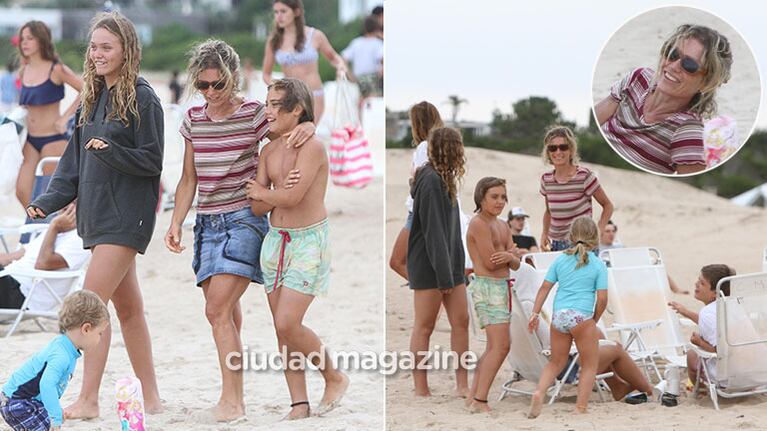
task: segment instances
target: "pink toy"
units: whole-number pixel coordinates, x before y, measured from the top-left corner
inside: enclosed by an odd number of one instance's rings
[[[131,376],[117,380],[115,385],[118,416],[121,424],[121,431],[145,431],[144,424],[144,407],[142,391],[140,381],[135,377]]]

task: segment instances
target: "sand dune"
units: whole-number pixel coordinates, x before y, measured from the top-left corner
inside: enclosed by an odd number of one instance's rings
[[[669,272],[681,287],[691,289],[702,265],[721,262],[733,265],[739,274],[760,271],[762,251],[767,242],[763,234],[767,219],[767,212],[762,209],[736,207],[726,200],[671,179],[584,163],[597,172],[601,183],[615,206],[614,221],[619,227],[618,237],[625,245],[657,247],[663,254]],[[575,391],[569,388],[564,399],[545,409],[541,417],[532,421],[523,417],[529,402],[528,397],[514,396],[496,403],[500,386],[510,375],[505,363],[491,389],[490,400],[495,412],[490,415],[472,415],[463,410],[463,402],[449,395],[455,381],[452,372],[432,372],[429,377],[434,396],[430,399],[416,399],[412,392],[412,380],[409,373],[399,373],[387,379],[387,429],[490,429],[502,426],[509,429],[573,429],[577,430],[620,429],[643,430],[668,429],[683,430],[739,428],[746,429],[762,429],[767,422],[766,397],[760,396],[722,402],[722,412],[716,412],[709,399],[699,400],[684,396],[677,408],[666,408],[656,404],[633,406],[615,402],[599,403],[594,396],[590,405],[591,414],[580,417],[571,416],[575,401]],[[473,208],[472,193],[477,180],[484,176],[504,177],[509,185],[509,206],[523,206],[531,216],[532,234],[539,239],[544,203],[538,192],[540,176],[547,168],[538,157],[469,148],[467,152],[467,175],[461,194],[464,212],[470,214]],[[387,183],[386,234],[387,254],[404,222],[410,152],[403,150],[387,150]],[[407,350],[412,322],[412,294],[394,272],[387,270],[387,350]],[[432,338],[432,345],[449,346],[449,327],[444,312]],[[675,299],[696,310],[702,305],[689,295],[675,295]],[[471,348],[479,354],[485,347],[472,336]]]

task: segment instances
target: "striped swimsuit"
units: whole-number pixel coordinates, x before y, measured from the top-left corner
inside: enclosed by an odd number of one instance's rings
[[[546,197],[551,217],[551,222],[548,234],[551,240],[567,240],[571,223],[579,216],[592,216],[592,205],[591,198],[601,187],[595,173],[587,168],[578,166],[575,175],[565,183],[559,183],[554,176],[554,170],[544,173],[541,178],[540,193]]]
[[[655,173],[674,174],[678,165],[685,164],[705,164],[703,134],[703,123],[698,115],[689,111],[680,112],[672,115],[661,122],[649,124],[644,122],[644,107],[646,99],[652,89],[651,82],[655,72],[648,68],[640,68],[633,71],[614,84],[609,95],[619,103],[616,113],[601,127],[606,137],[618,153],[633,164]]]
[[[179,130],[185,139],[191,141],[194,149],[194,159],[198,180],[198,198],[197,211],[201,214],[223,214],[244,208],[249,205],[245,190],[246,181],[255,177],[257,171],[259,142],[267,136],[269,130],[265,115],[264,105],[255,101],[245,101],[235,112],[226,119],[213,121],[207,116],[205,106],[192,107],[188,111]]]

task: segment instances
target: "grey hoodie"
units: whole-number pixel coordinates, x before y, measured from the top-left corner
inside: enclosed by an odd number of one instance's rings
[[[140,121],[129,114],[130,125],[126,127],[119,119],[106,119],[111,107],[108,89],[103,89],[98,96],[93,114],[84,126],[77,127],[69,142],[46,192],[34,200],[30,206],[38,207],[47,215],[62,208],[77,198],[77,229],[86,249],[99,244],[116,244],[130,247],[143,254],[150,241],[155,223],[155,211],[159,198],[160,175],[162,168],[164,139],[163,126],[163,111],[159,99],[145,79],[139,77],[136,84],[136,96]],[[105,149],[97,150],[83,148],[94,137],[109,144]],[[77,109],[76,118],[78,122],[81,110]]]

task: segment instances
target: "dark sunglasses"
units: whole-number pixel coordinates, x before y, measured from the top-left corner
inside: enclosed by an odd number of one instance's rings
[[[212,87],[216,90],[223,90],[226,86],[226,82],[222,81],[213,82],[203,81],[198,80],[195,84],[196,88],[201,91],[207,90],[208,88]]]
[[[559,151],[564,152],[570,150],[570,148],[569,144],[561,144],[557,145],[548,145],[546,150],[550,153],[554,153],[558,148]]]
[[[700,70],[701,68],[700,64],[692,58],[687,56],[681,56],[679,51],[677,48],[673,48],[669,53],[667,57],[670,62],[674,62],[681,59],[681,66],[684,71],[690,74],[694,74]]]

